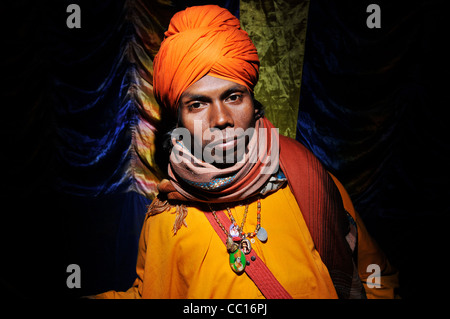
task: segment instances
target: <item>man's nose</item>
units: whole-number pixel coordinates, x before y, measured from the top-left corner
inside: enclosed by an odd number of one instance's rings
[[[232,114],[232,110],[231,110],[222,102],[214,102],[212,105],[210,115],[210,128],[224,129],[231,126],[232,127],[234,126],[234,122]]]

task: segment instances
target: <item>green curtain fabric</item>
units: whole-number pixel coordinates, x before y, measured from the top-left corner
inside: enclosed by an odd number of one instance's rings
[[[240,17],[242,28],[248,32],[258,50],[261,63],[260,74],[260,79],[255,89],[255,97],[265,106],[266,116],[279,129],[281,134],[295,138],[298,112],[302,69],[308,12],[309,0],[240,0]]]

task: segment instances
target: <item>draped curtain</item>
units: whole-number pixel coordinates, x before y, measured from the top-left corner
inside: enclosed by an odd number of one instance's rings
[[[446,25],[442,1],[353,1],[311,0],[309,10],[302,83],[297,120],[297,139],[309,148],[333,174],[343,182],[368,229],[400,272],[400,292],[402,297],[424,298],[427,292],[431,292],[430,298],[439,297],[443,287],[432,277],[438,264],[444,263],[447,239],[450,205],[447,166],[450,161],[450,145],[446,126],[446,82],[443,70],[446,64]],[[381,28],[368,28],[367,20],[372,12],[367,12],[368,5],[373,3],[379,5]]]
[[[3,80],[1,92],[2,110],[1,140],[3,177],[0,195],[4,206],[1,239],[5,260],[2,264],[0,284],[13,295],[28,297],[31,284],[44,297],[69,297],[101,292],[109,289],[126,290],[133,281],[138,239],[146,208],[153,198],[162,173],[155,163],[155,134],[160,119],[159,108],[152,95],[152,62],[172,14],[188,6],[215,2],[237,15],[258,49],[261,61],[261,78],[254,95],[265,107],[267,117],[286,135],[295,137],[309,148],[347,187],[357,208],[376,238],[405,274],[411,274],[424,264],[410,267],[415,251],[406,249],[412,242],[424,255],[429,242],[416,239],[416,232],[429,235],[419,227],[424,219],[443,221],[450,209],[446,199],[450,194],[444,175],[450,147],[445,135],[443,94],[445,90],[440,71],[444,62],[442,1],[377,1],[381,8],[381,29],[369,29],[366,24],[368,1],[326,1],[253,0],[193,1],[172,0],[48,1],[17,1],[3,5],[0,15],[3,46],[1,64]],[[80,265],[82,272],[82,289],[68,289],[66,267],[73,263]],[[72,2],[81,7],[81,29],[67,28],[67,9]],[[405,275],[403,280],[412,291],[419,289]],[[430,229],[439,231],[439,223],[429,222]],[[433,244],[444,239],[434,236]]]
[[[330,170],[343,181],[362,215],[378,214],[388,217],[406,217],[413,211],[423,215],[433,213],[437,202],[444,204],[441,197],[449,194],[440,188],[441,182],[438,171],[448,161],[449,145],[445,138],[442,82],[438,70],[443,61],[442,22],[439,1],[417,1],[394,4],[388,1],[378,1],[381,11],[381,29],[369,29],[366,24],[366,9],[372,1],[313,1],[311,5],[308,23],[303,81],[298,117],[297,138],[314,152]],[[412,193],[423,198],[414,203],[408,200]],[[418,210],[416,206],[426,204]]]

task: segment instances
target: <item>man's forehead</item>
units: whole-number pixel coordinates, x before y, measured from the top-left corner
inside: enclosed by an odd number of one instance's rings
[[[200,95],[221,94],[226,92],[241,91],[249,91],[245,86],[235,82],[207,75],[198,81],[194,83],[183,92],[180,99],[186,98],[190,98],[194,96]]]

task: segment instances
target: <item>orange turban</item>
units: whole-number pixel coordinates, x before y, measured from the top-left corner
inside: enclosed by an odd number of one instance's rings
[[[158,53],[155,57],[153,63],[154,72],[153,77],[153,85],[155,98],[161,106],[171,111],[173,115],[177,114],[178,103],[181,95],[188,87],[206,75],[208,75],[238,83],[247,87],[251,93],[258,80],[259,72],[259,59],[254,45],[246,32],[240,28],[240,21],[227,10],[216,5],[201,6],[191,7],[177,13],[173,16]]]

